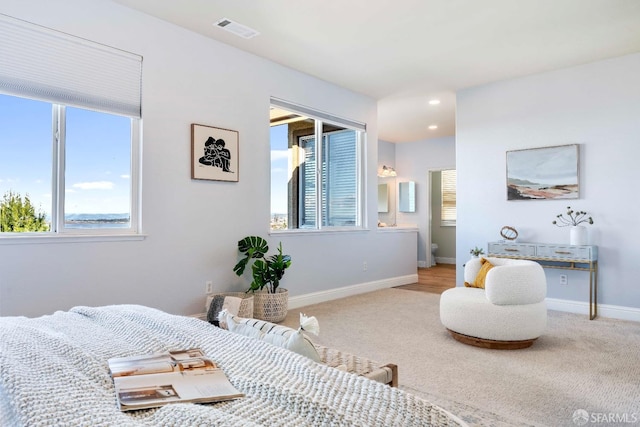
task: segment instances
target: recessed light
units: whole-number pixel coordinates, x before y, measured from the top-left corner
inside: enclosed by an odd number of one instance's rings
[[[434,124],[432,126],[431,124],[428,128],[431,130],[434,130],[438,128],[438,126]]]
[[[441,101],[438,99],[433,99],[429,101],[429,104],[432,105],[436,105],[440,104]]]

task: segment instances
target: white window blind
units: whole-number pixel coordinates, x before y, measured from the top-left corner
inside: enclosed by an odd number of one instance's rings
[[[316,190],[317,186],[316,181],[316,145],[314,136],[302,137],[299,145],[304,151],[304,161],[300,166],[300,192],[299,197],[300,203],[299,222],[300,228],[312,228],[316,227],[317,199]]]
[[[441,173],[441,192],[442,196],[441,211],[441,225],[455,225],[457,217],[456,204],[456,183],[457,175],[456,170],[443,170]]]
[[[323,135],[324,147],[322,174],[323,226],[356,226],[357,208],[357,150],[356,131],[348,129]]]
[[[142,57],[137,55],[0,14],[0,91],[13,95],[133,117],[141,118],[141,91]]]
[[[321,176],[321,189],[322,195],[321,204],[322,226],[356,226],[357,208],[357,179],[356,160],[357,148],[355,130],[344,130],[327,134],[323,134]],[[317,199],[316,166],[316,150],[315,137],[303,137],[299,143],[304,150],[304,162],[300,167],[300,177],[301,183],[299,196],[302,202],[299,220],[301,228],[316,227]]]

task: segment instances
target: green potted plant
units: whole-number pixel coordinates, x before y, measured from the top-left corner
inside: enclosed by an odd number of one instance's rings
[[[233,269],[237,276],[242,276],[251,261],[252,281],[249,288],[246,292],[254,292],[254,317],[263,320],[276,323],[283,320],[286,316],[288,305],[288,290],[279,287],[285,271],[291,264],[291,256],[283,254],[282,243],[278,244],[278,254],[267,256],[269,249],[267,241],[260,236],[247,236],[238,242],[238,251],[244,256],[238,262]]]
[[[472,250],[471,248],[470,253],[472,256],[477,258],[479,255],[483,255],[484,253],[483,249],[476,246]]]

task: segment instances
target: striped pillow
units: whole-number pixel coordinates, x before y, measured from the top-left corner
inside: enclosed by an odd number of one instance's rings
[[[285,348],[307,357],[317,362],[320,362],[320,357],[315,347],[310,339],[299,330],[256,319],[238,317],[231,314],[224,309],[219,316],[220,326],[225,328],[232,332],[262,340],[274,345]]]

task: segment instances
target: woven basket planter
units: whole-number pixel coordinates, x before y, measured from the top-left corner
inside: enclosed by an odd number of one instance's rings
[[[274,323],[280,322],[285,319],[288,309],[288,290],[286,289],[278,288],[275,294],[273,294],[263,291],[253,293],[254,300],[253,309],[253,317],[262,320]]]

